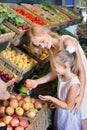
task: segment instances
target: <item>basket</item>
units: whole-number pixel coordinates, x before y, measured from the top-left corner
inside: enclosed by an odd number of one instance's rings
[[[14,83],[17,79],[18,78],[17,75],[16,75],[7,68],[1,64],[1,61],[0,64],[0,72],[1,70],[4,74],[8,74],[11,78],[12,79],[6,82],[1,79],[1,77],[0,80],[2,80],[2,82],[6,85],[4,86],[8,87],[14,84]]]
[[[42,106],[41,110],[39,110],[35,118],[31,121],[29,120],[30,119],[26,117],[30,122],[30,125],[24,130],[47,130],[48,127],[51,123],[51,110],[49,108],[47,103],[44,103],[43,108]],[[23,118],[24,118],[24,117],[23,116]]]

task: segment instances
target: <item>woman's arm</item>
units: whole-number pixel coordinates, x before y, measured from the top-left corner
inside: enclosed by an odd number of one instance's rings
[[[71,38],[67,38],[64,43],[65,47],[71,44],[73,44],[75,47],[78,60],[77,60],[79,72],[80,86],[80,93],[77,99],[76,100],[76,104],[77,104],[74,109],[75,109],[76,113],[80,107],[84,94],[85,87],[86,79],[84,66],[82,60],[80,52],[78,48],[78,44],[79,44],[77,40]]]
[[[79,84],[75,84],[77,85],[73,85],[72,88],[71,86],[68,92],[67,97],[65,101],[62,101],[54,97],[50,96],[45,96],[39,95],[39,98],[44,101],[50,101],[54,103],[64,109],[69,109],[75,104],[75,100],[77,95],[77,93],[79,89]]]
[[[39,85],[42,84],[46,83],[55,79],[56,78],[56,74],[52,72],[49,72],[48,74],[40,78],[36,79],[35,80],[31,79],[29,80],[29,79],[25,80],[25,86],[30,89],[35,88]],[[30,85],[29,81],[30,82],[30,80],[31,80],[32,84],[30,87]]]

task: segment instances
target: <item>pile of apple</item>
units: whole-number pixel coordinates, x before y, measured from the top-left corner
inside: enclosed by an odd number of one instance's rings
[[[7,126],[7,130],[14,130],[12,129],[17,130],[23,130],[28,127],[29,123],[30,124],[29,120],[28,120],[24,118],[20,118],[16,115],[11,116],[7,115],[6,115],[0,118],[0,127],[5,126]]]
[[[10,95],[10,99],[2,101],[2,103],[0,105],[0,115],[4,115],[11,116],[16,115],[20,117],[28,117],[28,119],[32,120],[32,118],[33,120],[40,109],[41,109],[43,104],[40,100],[36,99],[24,94],[11,93]],[[16,130],[18,130],[17,128]]]

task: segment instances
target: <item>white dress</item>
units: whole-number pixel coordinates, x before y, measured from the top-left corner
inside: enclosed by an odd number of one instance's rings
[[[82,130],[82,126],[81,115],[80,109],[79,112],[77,114],[73,114],[73,112],[71,112],[71,110],[74,106],[74,104],[71,109],[68,110],[62,108],[58,106],[56,109],[54,119],[54,130]],[[76,76],[71,79],[65,82],[60,79],[62,78],[59,78],[58,87],[57,96],[60,100],[65,101],[67,96],[67,94],[69,90],[70,87],[75,84],[80,84],[79,80],[77,76]],[[80,88],[79,86],[79,88],[76,96],[78,96]]]
[[[62,39],[62,43],[64,40],[64,39],[69,37],[75,40],[76,41],[77,41],[79,52],[80,52],[83,63],[85,69],[86,79],[86,83],[84,96],[82,101],[81,108],[82,115],[82,119],[86,119],[87,117],[87,60],[83,50],[79,43],[75,38],[68,35],[63,35],[61,39]]]

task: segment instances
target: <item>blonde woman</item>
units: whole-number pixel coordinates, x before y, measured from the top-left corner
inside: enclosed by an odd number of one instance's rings
[[[86,103],[87,95],[87,70],[86,72],[87,63],[86,58],[82,49],[78,41],[74,38],[68,35],[63,35],[61,36],[56,33],[51,31],[49,28],[40,26],[39,25],[35,25],[31,27],[29,33],[29,38],[32,49],[38,50],[39,47],[39,49],[43,49],[45,48],[49,50],[50,62],[52,70],[50,73],[39,79],[35,80],[33,80],[33,84],[32,88],[38,87],[36,86],[40,84],[46,83],[56,78],[56,76],[55,72],[53,68],[54,67],[51,61],[52,55],[52,53],[57,51],[61,49],[66,49],[66,47],[71,46],[71,50],[73,49],[72,47],[73,45],[76,51],[78,68],[79,72],[78,70],[78,74],[80,81],[80,90],[81,90],[79,95],[77,99],[76,97],[76,105],[73,110],[76,114],[77,113],[81,105],[82,116],[82,120],[83,130],[87,130],[87,109],[86,111],[87,105],[87,101]],[[26,80],[25,82],[26,88],[28,84],[28,80]]]

